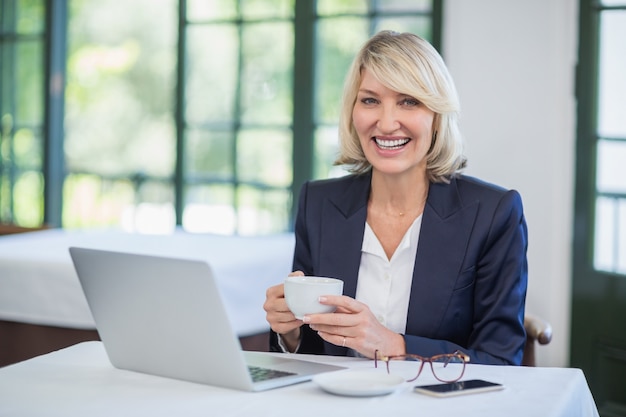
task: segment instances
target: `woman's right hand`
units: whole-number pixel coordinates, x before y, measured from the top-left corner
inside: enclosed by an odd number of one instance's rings
[[[292,312],[288,308],[284,295],[284,284],[278,284],[267,289],[266,294],[266,300],[263,307],[266,312],[266,319],[270,325],[271,329],[275,332],[280,335],[285,346],[290,352],[294,352],[298,345],[300,340],[300,328],[303,323],[301,320],[296,319]],[[302,276],[305,274],[300,271],[294,271],[288,276]]]

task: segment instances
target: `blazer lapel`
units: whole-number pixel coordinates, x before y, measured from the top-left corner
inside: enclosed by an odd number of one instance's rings
[[[436,334],[448,306],[448,301],[455,287],[457,278],[460,274],[464,257],[478,208],[478,201],[473,201],[463,206],[457,191],[456,181],[452,180],[450,184],[431,184],[427,201],[423,216],[414,269],[408,313],[407,333],[418,334],[428,337]]]
[[[321,235],[324,239],[321,243],[319,265],[320,274],[344,280],[344,294],[355,298],[363,237],[367,213],[367,202],[369,195],[371,180],[371,175],[362,175],[356,177],[346,192],[339,196],[327,199],[322,206],[322,212]]]

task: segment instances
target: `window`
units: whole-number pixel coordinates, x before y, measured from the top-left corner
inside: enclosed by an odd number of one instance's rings
[[[623,75],[626,69],[626,59],[623,52],[626,20],[626,0],[580,0],[579,58],[577,76],[577,119],[576,180],[574,221],[572,302],[571,313],[570,365],[584,370],[589,380],[600,415],[620,415],[626,408],[626,391],[617,388],[626,370],[626,328],[615,324],[615,319],[624,315],[626,303],[626,154],[626,126],[624,118],[626,107],[626,86]]]
[[[14,1],[0,0],[0,88],[0,222],[11,222],[26,226],[34,226],[41,225],[43,221],[43,158],[44,82],[45,74],[44,49],[46,38],[44,23],[45,9],[42,1]]]
[[[626,111],[626,56],[624,52],[624,39],[626,39],[626,1],[605,0],[599,10],[599,40],[597,109],[596,152],[596,197],[594,263],[596,270],[626,274],[626,119],[624,115]]]
[[[282,231],[288,229],[290,209],[290,186],[292,182],[292,128],[293,100],[292,87],[294,36],[294,9],[289,0],[226,2],[211,4],[201,0],[189,0],[187,5],[183,27],[185,42],[185,83],[182,122],[183,209],[182,224],[187,230],[233,234],[261,234]]]
[[[595,271],[612,274],[626,275],[626,163],[626,121],[624,114],[626,107],[626,56],[623,52],[623,41],[626,37],[626,0],[605,0],[601,2],[581,1],[581,53],[578,82],[578,117],[579,131],[577,155],[577,199],[576,204],[577,224],[575,231],[575,241],[578,263],[574,268],[585,271],[587,254],[591,254],[590,267]]]
[[[109,0],[94,2],[86,0],[70,0],[69,5],[65,133],[64,150],[67,172],[63,188],[63,226],[69,228],[112,226],[132,230],[155,232],[167,232],[175,226],[173,173],[175,167],[176,147],[174,110],[176,81],[177,3],[173,0],[159,0],[157,8],[152,0],[135,0],[124,2]]]
[[[372,32],[385,28],[413,32],[432,38],[432,6],[430,1],[396,2],[337,1],[299,2],[294,6],[289,0],[248,1],[239,3],[225,2],[219,8],[199,0],[187,2],[184,30],[186,57],[183,126],[184,205],[183,226],[190,230],[227,233],[258,234],[288,230],[293,198],[303,180],[341,174],[331,170],[337,148],[337,119],[344,76],[355,52]],[[313,156],[305,165],[310,169],[297,172],[296,167]],[[302,18],[309,13],[313,18]]]
[[[54,158],[66,170],[58,182],[43,169],[40,161],[55,150],[44,150],[39,139],[38,151],[30,151],[24,163],[13,155],[3,155],[0,176],[4,188],[0,188],[0,220],[21,222],[15,201],[29,194],[35,201],[26,205],[40,216],[32,216],[32,223],[44,221],[69,228],[110,226],[155,233],[171,231],[177,224],[192,232],[252,235],[282,232],[291,228],[294,201],[304,180],[344,174],[332,166],[337,150],[337,118],[344,77],[354,54],[370,35],[383,28],[416,33],[439,45],[442,0],[217,0],[159,0],[157,8],[153,0],[103,1],[68,0],[64,141]],[[15,29],[20,16],[3,13],[2,46],[17,44]],[[39,5],[37,35],[46,38],[44,2],[0,0],[0,5]],[[2,59],[2,82],[11,85],[18,75],[17,59]],[[20,85],[33,101],[43,101],[45,88],[27,90],[29,86],[45,84],[32,78]],[[30,169],[30,191],[21,193],[15,166]],[[45,209],[41,187],[52,180],[60,183],[58,202],[46,194]],[[4,103],[3,91],[2,117],[14,118],[17,110]],[[32,126],[46,127],[41,112],[33,116]],[[30,69],[41,68],[44,62],[28,63]],[[14,65],[13,72],[5,75],[7,63]],[[44,57],[41,38],[37,59]],[[57,211],[47,209],[51,204],[59,207]]]

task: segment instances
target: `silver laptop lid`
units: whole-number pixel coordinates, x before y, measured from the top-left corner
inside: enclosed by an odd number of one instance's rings
[[[311,375],[341,368],[306,362],[307,366],[297,371],[305,373],[256,385],[252,383],[247,364],[237,336],[232,328],[211,269],[207,262],[71,247],[70,253],[101,338],[112,365],[118,368],[212,385],[245,390],[262,390],[311,379]],[[282,370],[289,370],[282,359]]]

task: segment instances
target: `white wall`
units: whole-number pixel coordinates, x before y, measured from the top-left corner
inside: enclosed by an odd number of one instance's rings
[[[577,57],[578,0],[445,0],[443,44],[443,54],[457,85],[462,105],[461,127],[467,141],[469,165],[467,173],[518,191],[522,194],[529,231],[529,284],[526,310],[542,316],[551,322],[554,331],[552,344],[538,348],[538,366],[567,366],[569,362],[571,251],[573,207],[575,129],[575,65]]]

